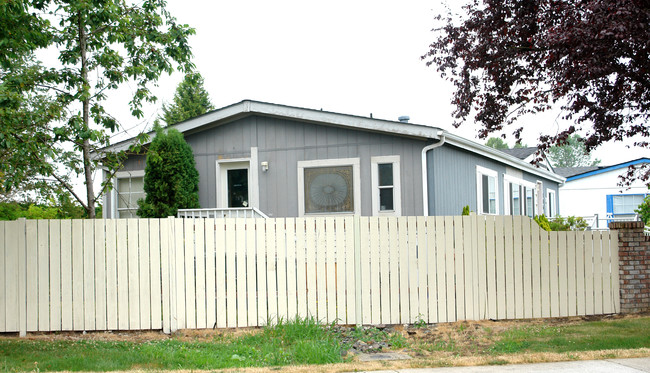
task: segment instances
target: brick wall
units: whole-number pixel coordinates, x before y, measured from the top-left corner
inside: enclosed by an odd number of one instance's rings
[[[609,228],[613,230],[618,230],[619,244],[619,269],[620,283],[621,313],[628,313],[650,311],[650,238],[644,235],[644,222],[613,222],[609,224]]]

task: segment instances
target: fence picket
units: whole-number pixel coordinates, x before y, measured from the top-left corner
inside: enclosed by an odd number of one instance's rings
[[[215,224],[215,275],[216,297],[216,326],[219,328],[224,328],[228,326],[227,321],[226,276],[226,230],[225,219],[216,219]],[[260,303],[267,300],[264,292],[264,297],[260,296]],[[264,307],[264,320],[266,320],[266,307]],[[265,291],[265,289],[260,289],[260,292]],[[265,262],[261,266],[265,268]],[[263,220],[261,224],[263,225]],[[264,231],[262,227],[262,232]]]
[[[381,259],[379,264],[380,280],[380,292],[381,305],[380,309],[381,317],[381,323],[386,324],[391,324],[391,318],[390,295],[391,292],[390,277],[390,245],[388,221],[388,217],[382,217],[378,219],[379,226],[378,229],[378,235],[380,247],[380,257]]]
[[[456,320],[466,320],[465,303],[465,280],[464,276],[465,242],[463,232],[464,219],[460,216],[453,217],[454,227],[454,246],[455,281],[456,313]]]
[[[256,273],[256,240],[255,219],[247,218],[246,221],[246,272],[248,277],[247,286],[247,301],[248,305],[247,309],[248,315],[248,322],[250,326],[259,326],[258,305],[256,292],[258,287]],[[210,327],[214,321],[208,320],[208,327]],[[210,297],[210,288],[208,285],[208,297]],[[214,292],[212,292],[212,299],[214,299]]]
[[[370,275],[371,315],[370,324],[381,323],[381,296],[380,273],[380,263],[381,259],[380,254],[380,247],[378,223],[378,219],[368,219],[370,224],[369,228],[370,250],[369,258],[370,264]]]
[[[567,232],[558,232],[558,263],[559,275],[558,288],[560,312],[560,316],[565,317],[569,315],[568,290],[568,267],[567,238],[568,240]]]
[[[285,218],[276,218],[276,255],[277,259],[276,266],[277,288],[277,296],[276,294],[278,309],[278,317],[281,317],[286,320],[288,316],[287,311],[287,281],[286,244],[286,237]]]
[[[407,217],[400,217],[397,222],[398,226],[399,248],[399,260],[400,264],[399,279],[399,292],[400,300],[399,298],[400,310],[400,323],[404,324],[408,323],[409,317],[411,313],[411,309],[409,303],[409,282],[408,269],[409,257],[407,235]],[[363,257],[361,257],[361,265],[364,265],[365,262]],[[364,242],[363,236],[361,236],[361,242]],[[362,300],[365,306],[365,299]],[[364,317],[365,315],[365,308],[364,310]]]
[[[504,271],[505,279],[505,289],[506,305],[505,314],[507,319],[515,319],[516,317],[515,289],[517,280],[515,273],[515,260],[514,235],[513,230],[514,221],[512,216],[503,216],[504,236],[504,240],[505,248],[504,252],[505,264]]]
[[[102,219],[97,219],[93,221],[94,229],[94,248],[95,262],[94,271],[95,277],[94,281],[95,289],[95,330],[107,330],[107,293],[106,262],[106,248],[105,221]]]
[[[524,281],[523,266],[524,268],[523,259],[523,237],[522,233],[523,229],[522,223],[523,217],[521,216],[513,217],[513,251],[514,273],[514,302],[515,310],[514,314],[516,319],[524,318]]]
[[[496,251],[496,218],[491,216],[486,216],[485,219],[486,225],[485,229],[486,233],[486,247],[487,251],[486,260],[486,273],[487,305],[487,317],[491,319],[498,319],[497,277],[498,273],[496,269],[496,260],[497,256]]]
[[[37,246],[38,254],[38,331],[47,331],[51,330],[49,317],[50,305],[50,255],[49,250],[50,246],[49,239],[49,220],[37,220],[38,242]]]
[[[248,320],[247,303],[247,297],[246,293],[248,277],[246,273],[246,218],[235,218],[235,238],[236,242],[235,263],[236,273],[235,271],[236,291],[237,327],[245,327],[249,326]]]
[[[612,302],[612,295],[611,291],[612,287],[611,280],[611,263],[610,240],[610,232],[603,232],[601,240],[602,256],[602,263],[603,273],[602,277],[603,283],[603,313],[608,314],[613,313],[614,309]]]
[[[277,257],[276,252],[275,221],[266,220],[266,257],[267,265],[266,263],[267,272],[266,276],[267,280],[267,298],[268,316],[267,323],[277,321],[278,316],[277,297],[276,263],[276,259]]]
[[[339,322],[346,323],[347,317],[346,286],[346,251],[350,249],[346,246],[345,233],[345,219],[342,217],[336,217],[335,220],[336,235],[335,239],[336,245],[335,255],[336,261],[335,269],[336,275],[336,300],[337,312],[336,316]]]
[[[326,238],[327,242],[326,251],[327,295],[327,322],[330,323],[335,322],[337,317],[336,300],[336,273],[335,269],[336,261],[336,245],[335,236],[336,234],[333,217],[326,217]]]
[[[522,252],[523,275],[523,308],[524,312],[523,317],[528,318],[533,318],[533,298],[532,274],[533,266],[532,268],[531,231],[531,224],[537,225],[534,221],[528,218],[523,217],[521,218],[522,230],[522,234],[521,234],[523,243],[522,247],[523,253]]]
[[[310,317],[317,318],[317,298],[316,275],[316,251],[311,248],[317,247],[317,239],[315,231],[316,220],[312,219],[308,219],[306,223],[305,248],[306,252],[306,273],[307,307],[307,312]]]
[[[356,294],[357,288],[355,276],[356,276],[355,247],[354,218],[350,217],[343,218],[345,230],[345,254],[346,287],[345,296],[347,308],[347,320],[348,324],[354,324],[358,323],[356,311]]]
[[[446,240],[445,235],[446,231],[444,217],[435,217],[436,233],[436,279],[437,287],[436,291],[437,297],[438,322],[445,322],[449,321],[447,310],[447,296],[446,273],[446,252],[445,248]]]
[[[215,218],[205,218],[205,253],[206,263],[205,267],[206,281],[206,323],[207,327],[212,328],[216,327],[217,316],[216,313],[216,261],[215,238]],[[250,229],[249,232],[255,233],[254,229]]]
[[[360,224],[360,238],[361,246],[360,250],[361,278],[360,287],[361,285],[361,295],[362,299],[361,303],[362,311],[362,324],[367,325],[372,323],[371,292],[371,256],[369,219],[366,217],[359,218]]]
[[[549,256],[550,293],[551,317],[559,317],[561,314],[560,309],[561,305],[560,305],[559,282],[560,278],[559,265],[560,267],[558,252],[558,232],[552,231],[549,235],[549,242],[550,258]]]
[[[585,240],[584,252],[585,258],[585,311],[586,315],[593,315],[595,311],[594,310],[594,249],[593,244],[594,236],[597,232],[592,231],[590,232],[585,232],[584,240]]]
[[[196,219],[192,219],[194,226],[194,243],[195,253],[194,257],[196,296],[196,328],[203,329],[209,327],[207,321],[207,307],[206,280],[207,276],[206,265],[206,257],[207,257],[205,241],[205,218],[198,218]]]
[[[307,295],[307,274],[308,270],[307,265],[307,259],[305,251],[305,237],[306,233],[305,218],[295,218],[296,244],[296,261],[297,267],[296,267],[297,309],[297,315],[302,318],[305,318],[309,316],[308,312]]]
[[[577,316],[577,306],[576,271],[576,232],[567,232],[566,250],[567,256],[567,272],[568,310],[568,316]]]
[[[534,222],[530,222],[531,232],[531,253],[532,261],[531,265],[532,277],[531,283],[532,291],[532,318],[538,318],[542,316],[542,281],[541,277],[542,269],[542,260],[547,260],[546,256],[541,257],[541,244],[540,229],[538,224]]]
[[[593,279],[594,287],[594,310],[595,314],[603,314],[603,266],[602,257],[603,253],[602,248],[602,232],[594,232],[593,239],[593,247],[594,255],[593,253],[594,263]]]
[[[118,286],[117,263],[116,228],[116,220],[107,218],[105,227],[106,249],[106,306],[107,328],[109,330],[114,330],[118,329]]]
[[[150,257],[151,295],[151,329],[157,330],[163,328],[162,318],[163,314],[162,310],[163,306],[162,296],[163,292],[162,285],[162,275],[161,270],[162,266],[161,257],[160,231],[161,223],[161,219],[149,219],[150,247]]]
[[[506,298],[506,251],[504,231],[504,218],[500,216],[494,217],[495,221],[495,264],[496,290],[495,294],[497,299],[497,319],[506,319],[508,316]]]
[[[83,301],[84,291],[84,287],[83,270],[73,270],[76,269],[83,269],[83,231],[82,220],[78,220],[74,219],[72,223],[72,258],[73,292],[72,296],[73,308],[73,330],[80,331],[84,330],[84,305]]]
[[[551,276],[550,267],[551,269],[550,252],[550,237],[549,232],[540,229],[540,239],[541,281],[541,317],[549,317],[551,313],[550,288]]]
[[[445,257],[445,263],[446,267],[444,272],[446,276],[446,301],[445,299],[446,307],[447,321],[456,321],[457,319],[456,308],[457,300],[455,296],[455,280],[454,245],[454,222],[453,217],[444,217],[445,245],[444,243]]]
[[[5,234],[5,281],[5,297],[6,301],[5,308],[5,331],[10,332],[17,332],[20,328],[20,304],[23,303],[19,301],[20,292],[19,275],[19,255],[20,251],[19,244],[19,236],[26,234],[20,230],[22,221],[11,221],[6,223]]]
[[[476,249],[477,253],[478,267],[477,276],[475,276],[475,280],[478,298],[478,319],[480,320],[488,318],[488,296],[487,261],[488,250],[487,239],[487,220],[483,217],[473,216],[475,230],[477,237],[477,244]]]
[[[226,304],[226,325],[229,327],[237,327],[237,309],[236,278],[236,241],[235,218],[225,218],[225,252],[226,256],[225,260],[226,292],[225,298]],[[271,274],[272,272],[269,267],[268,273]],[[267,230],[269,224],[267,224]]]
[[[127,221],[126,219],[118,219],[116,222],[116,240],[117,272],[117,297],[118,319],[118,329],[122,330],[126,330],[130,329],[129,310],[130,312],[129,301],[129,277],[130,273],[128,269],[128,263],[129,255],[127,239],[128,232]]]
[[[31,276],[26,276],[26,331],[29,332],[38,330],[38,281],[39,277],[38,272]],[[27,220],[25,223],[26,261],[26,268],[29,269],[34,268],[38,270],[38,241],[37,220]]]
[[[427,269],[428,275],[427,279],[428,299],[428,316],[427,323],[438,323],[439,321],[437,298],[437,289],[436,258],[437,254],[436,245],[437,235],[435,234],[436,230],[434,217],[426,217],[426,227],[427,243],[426,247],[427,257]]]
[[[426,231],[426,222],[425,217],[416,217],[417,245],[418,249],[417,253],[418,277],[418,314],[416,317],[415,321],[421,320],[426,322],[429,318],[428,303],[428,294],[427,290],[428,282],[428,256]],[[381,240],[383,244],[385,245],[389,242]],[[384,262],[391,259],[384,257]]]

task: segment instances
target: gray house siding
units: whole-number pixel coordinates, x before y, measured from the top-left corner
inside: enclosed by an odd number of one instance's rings
[[[476,165],[498,172],[498,184],[497,189],[499,214],[504,214],[505,209],[504,196],[504,174],[513,174],[522,179],[534,183],[542,180],[544,191],[550,189],[556,191],[556,207],[557,205],[557,197],[558,183],[524,171],[508,167],[501,163],[454,146],[446,144],[441,147],[430,150],[427,154],[428,207],[429,215],[459,215],[467,204],[471,211],[477,211],[477,176]]]
[[[261,116],[248,116],[220,126],[185,135],[186,141],[193,147],[197,170],[200,174],[199,195],[201,208],[217,207],[216,174],[216,160],[246,158],[251,157],[251,147],[258,147],[258,162],[268,162],[270,169],[266,172],[259,171],[259,182],[260,210],[270,216],[295,217],[299,215],[297,169],[298,161],[347,158],[359,158],[361,186],[361,215],[372,215],[371,156],[400,155],[402,215],[423,215],[420,153],[426,142],[422,140],[376,133]]]

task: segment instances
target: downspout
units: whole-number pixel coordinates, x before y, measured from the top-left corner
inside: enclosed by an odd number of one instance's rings
[[[426,146],[422,150],[421,156],[422,172],[423,198],[424,216],[429,216],[428,203],[428,179],[427,168],[426,155],[428,151],[439,147],[443,145],[445,141],[444,131],[439,131],[437,135],[441,138],[439,142]]]

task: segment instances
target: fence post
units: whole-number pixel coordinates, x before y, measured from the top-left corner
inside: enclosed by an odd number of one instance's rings
[[[355,310],[356,326],[359,327],[362,325],[361,292],[361,249],[360,226],[360,215],[355,215],[353,219],[354,221],[354,241],[355,271]]]
[[[167,236],[168,242],[169,289],[168,299],[169,303],[169,307],[170,333],[174,333],[178,330],[177,323],[177,313],[176,300],[177,296],[176,281],[177,272],[176,271],[176,256],[175,217],[171,216],[167,218],[169,223]]]
[[[26,289],[27,285],[27,274],[26,241],[26,218],[19,218],[16,223],[19,232],[18,239],[18,246],[17,250],[18,254],[18,289],[19,311],[19,337],[26,337],[27,323],[27,293]]]

